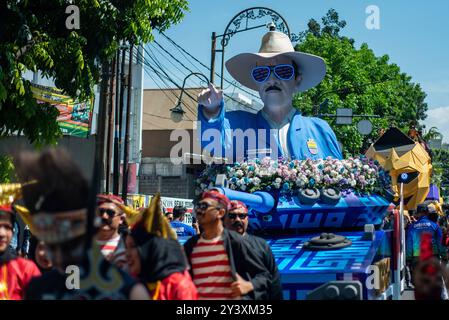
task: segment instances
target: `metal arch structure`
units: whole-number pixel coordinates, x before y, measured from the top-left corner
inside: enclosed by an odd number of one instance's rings
[[[272,9],[265,7],[252,7],[241,11],[234,16],[227,25],[223,34],[217,36],[215,32],[212,33],[211,72],[210,79],[212,83],[215,75],[215,56],[216,52],[221,52],[222,59],[221,64],[221,82],[220,87],[223,88],[224,76],[224,62],[225,48],[233,36],[238,33],[262,27],[267,27],[269,24],[265,24],[249,27],[248,24],[251,20],[256,20],[267,16],[271,17],[271,21],[274,25],[274,28],[288,35],[292,42],[296,42],[299,40],[299,36],[292,33],[291,32],[286,20],[277,12]],[[216,50],[216,38],[222,38],[220,42],[221,44],[221,50]]]
[[[260,27],[266,25],[262,25],[251,28],[248,28],[248,24],[249,20],[256,20],[263,17],[267,16],[271,16],[272,20],[276,27],[276,29],[288,35],[292,39],[291,33],[288,25],[285,19],[277,12],[269,8],[263,7],[253,7],[244,10],[235,15],[227,25],[223,34],[223,38],[221,42],[222,47],[226,47],[231,37],[235,34],[242,31],[246,31],[251,29]],[[245,30],[238,30],[241,28],[242,22],[245,18]],[[257,10],[257,16],[255,11]]]

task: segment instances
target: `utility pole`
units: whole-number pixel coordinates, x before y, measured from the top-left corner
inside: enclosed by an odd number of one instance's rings
[[[112,149],[113,138],[114,130],[114,99],[115,95],[116,69],[116,56],[114,56],[111,67],[111,73],[109,89],[110,94],[109,95],[108,123],[107,135],[106,170],[106,187],[105,192],[109,194],[110,185],[111,171]]]
[[[109,67],[109,63],[103,63],[102,68],[102,73],[100,87],[99,108],[97,120],[97,125],[95,147],[95,165],[97,166],[99,174],[99,179],[92,182],[97,184],[97,190],[103,192],[102,184],[104,177],[104,163],[106,123],[107,110],[107,106]]]
[[[133,44],[131,43],[129,54],[129,66],[128,77],[127,86],[128,84],[127,91],[127,99],[126,122],[125,132],[124,149],[123,180],[122,191],[122,198],[125,204],[127,200],[128,182],[128,176],[129,170],[128,166],[129,156],[129,142],[130,120],[131,109],[132,85],[132,74],[133,52]]]
[[[119,111],[118,122],[117,143],[118,144],[115,157],[116,161],[116,165],[118,169],[117,172],[117,178],[115,186],[117,193],[113,193],[119,195],[120,177],[120,166],[121,152],[123,147],[122,142],[123,123],[124,103],[125,81],[126,80],[125,75],[126,48],[124,46],[122,50],[120,73],[120,99],[119,97],[120,102]]]
[[[212,32],[212,38],[211,55],[211,59],[210,78],[210,82],[213,83],[214,83],[215,71],[215,64],[216,46],[216,32]]]
[[[116,83],[115,106],[115,116],[114,145],[114,151],[113,172],[114,170],[113,177],[113,194],[118,196],[119,192],[119,188],[120,166],[120,153],[119,144],[120,130],[119,132],[120,126],[120,122],[121,116],[119,95],[121,91],[120,84],[121,84],[120,73],[120,65],[121,49],[119,48],[116,55]]]

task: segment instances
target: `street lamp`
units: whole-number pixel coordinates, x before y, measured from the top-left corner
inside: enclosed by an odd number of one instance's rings
[[[190,77],[194,75],[198,77],[198,78],[202,78],[205,79],[206,83],[210,83],[208,79],[204,74],[196,72],[192,72],[184,78],[183,83],[181,90],[180,96],[179,96],[177,104],[174,108],[170,109],[171,113],[171,119],[175,122],[180,122],[182,119],[185,112],[182,107],[182,99],[185,88],[186,80]]]

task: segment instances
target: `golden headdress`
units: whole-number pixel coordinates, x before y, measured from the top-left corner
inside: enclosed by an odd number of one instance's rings
[[[138,223],[145,228],[146,232],[159,236],[166,239],[177,239],[176,232],[172,228],[169,222],[162,212],[161,203],[161,198],[159,193],[152,198],[149,207],[144,209],[144,210],[138,222],[137,220],[136,227]]]
[[[18,183],[12,183],[0,184],[0,205],[11,205],[17,200],[22,199],[22,187],[29,184],[35,183],[37,181],[32,181],[27,183],[22,184]],[[14,207],[15,211],[20,215],[24,223],[30,227],[30,231],[33,232],[32,227],[31,218],[29,210],[25,207],[15,204]]]

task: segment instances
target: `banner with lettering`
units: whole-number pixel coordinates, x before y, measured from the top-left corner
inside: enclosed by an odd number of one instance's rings
[[[57,108],[59,112],[59,116],[57,117],[57,121],[62,132],[65,135],[87,138],[90,132],[90,128],[93,105],[94,105],[93,99],[91,100],[81,102],[75,100],[70,97],[63,94],[62,91],[56,88],[34,84],[31,87],[32,92],[38,103],[49,103]]]

